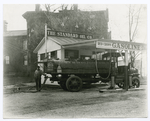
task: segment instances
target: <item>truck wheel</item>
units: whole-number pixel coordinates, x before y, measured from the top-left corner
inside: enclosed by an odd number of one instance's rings
[[[83,84],[82,83],[81,77],[80,79],[78,76],[72,76],[68,78],[66,82],[66,86],[69,91],[73,92],[77,92],[81,89]]]
[[[67,89],[66,85],[66,81],[60,81],[60,85],[62,89],[66,91]]]
[[[140,86],[140,81],[138,77],[133,77],[132,80],[132,86],[136,88],[139,88]]]

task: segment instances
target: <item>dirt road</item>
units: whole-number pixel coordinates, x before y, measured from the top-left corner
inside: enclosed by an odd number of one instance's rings
[[[63,91],[58,85],[52,84],[54,85],[46,85],[42,91],[40,92],[34,93],[31,91],[27,91],[22,89],[18,92],[4,93],[3,102],[4,100],[3,109],[4,115],[3,113],[4,118],[100,118],[123,117],[127,118],[128,117],[132,118],[143,117],[141,118],[147,117],[147,96],[146,85],[141,85],[142,90],[123,92],[125,91],[113,92],[107,92],[101,93],[100,94],[99,89],[106,88],[106,86],[98,84],[94,84],[89,88],[85,87],[79,92],[73,92]]]

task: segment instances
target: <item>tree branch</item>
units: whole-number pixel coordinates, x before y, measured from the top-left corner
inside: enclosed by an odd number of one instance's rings
[[[141,11],[142,6],[139,7],[141,8],[139,8],[137,17],[136,21],[136,25],[132,36],[132,41],[135,37],[135,33],[136,33],[139,22],[140,11]]]

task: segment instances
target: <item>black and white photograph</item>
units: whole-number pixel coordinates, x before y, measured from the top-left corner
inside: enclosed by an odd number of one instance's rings
[[[9,119],[58,119],[62,120],[67,119],[79,119],[77,120],[99,119],[103,120],[108,119],[127,119],[148,120],[149,116],[148,95],[148,55],[148,2],[144,0],[132,1],[131,3],[127,0],[127,3],[114,2],[106,3],[88,3],[88,1],[84,1],[81,4],[79,0],[70,2],[64,1],[54,2],[56,1],[43,1],[46,3],[41,3],[37,1],[26,3],[13,2],[7,3],[2,3],[2,37],[1,51],[3,59],[2,64],[1,79],[2,77],[2,95],[2,120]]]

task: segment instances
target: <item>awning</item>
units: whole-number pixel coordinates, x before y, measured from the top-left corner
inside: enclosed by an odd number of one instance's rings
[[[63,47],[66,48],[80,47],[84,47],[96,49],[105,49],[118,50],[122,50],[137,51],[146,50],[146,44],[133,42],[121,41],[117,40],[103,39],[94,39],[90,40],[85,40],[81,41],[68,44],[64,44]]]
[[[101,50],[109,49],[113,49],[117,50],[120,49],[125,50],[123,49],[135,50],[133,49],[137,50],[140,49],[138,50],[145,49],[146,47],[146,45],[141,43],[130,42],[124,41],[115,40],[107,39],[97,39],[87,40],[71,38],[61,37],[48,36],[47,40],[49,40],[54,42],[61,46],[63,47],[61,48],[82,48],[80,47],[85,48]],[[36,48],[35,47],[34,53],[38,53],[37,52],[40,48],[45,42],[45,38],[43,38]]]

